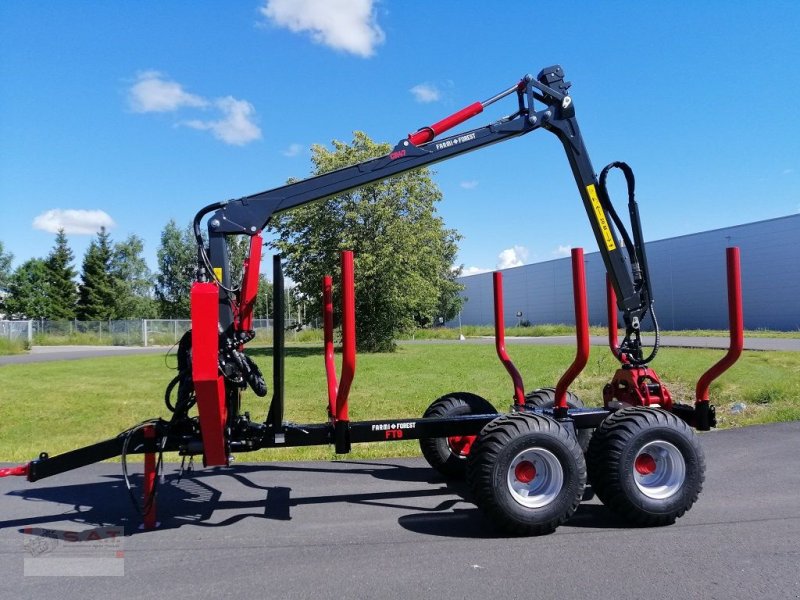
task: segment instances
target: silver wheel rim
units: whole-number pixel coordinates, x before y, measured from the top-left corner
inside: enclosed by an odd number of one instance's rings
[[[638,489],[646,496],[653,499],[665,499],[677,493],[683,485],[686,477],[686,464],[683,456],[676,446],[668,442],[660,440],[648,443],[639,450],[634,460],[632,469],[635,483]]]
[[[563,486],[564,476],[563,469],[560,462],[554,454],[544,448],[530,448],[519,453],[510,464],[507,474],[507,482],[510,493],[516,502],[528,508],[539,508],[548,504],[555,500]]]

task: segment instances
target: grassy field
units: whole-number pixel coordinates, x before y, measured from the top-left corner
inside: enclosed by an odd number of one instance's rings
[[[41,346],[76,345],[136,345],[141,343],[141,333],[109,333],[108,328],[102,333],[64,329],[61,333],[38,333],[33,337],[32,345]],[[494,328],[490,325],[477,326],[473,325],[466,325],[461,328],[446,328],[418,329],[400,337],[399,340],[457,340],[461,334],[467,337],[482,337],[494,335]],[[522,327],[511,326],[506,328],[506,336],[534,337],[553,336],[574,336],[574,326],[561,324],[540,324]],[[286,340],[291,343],[321,343],[323,335],[321,329],[305,329],[301,331],[287,331]],[[800,338],[800,331],[746,330],[745,338]],[[726,337],[730,334],[724,330],[682,330],[661,332],[666,336],[699,336]],[[27,342],[22,340],[12,341],[0,338],[0,356],[25,352],[27,348]],[[175,335],[171,333],[150,332],[148,336],[149,346],[170,346],[177,341]],[[272,344],[272,330],[258,330],[256,339],[250,346],[265,346]],[[603,326],[590,326],[590,335],[603,336],[607,335],[607,328]],[[620,330],[618,336],[621,340],[624,335],[624,331]]]
[[[163,403],[164,388],[174,374],[175,356],[148,355],[2,366],[0,370],[0,461],[17,462],[32,459],[40,452],[58,453],[110,437],[145,418],[168,415]],[[509,378],[495,356],[493,345],[403,345],[396,353],[359,355],[350,403],[351,420],[420,416],[434,399],[448,392],[462,390],[479,393],[504,411],[511,402],[512,390]],[[720,427],[800,419],[800,352],[745,352],[738,364],[711,387],[712,401],[717,405]],[[321,348],[317,345],[300,345],[287,348],[286,373],[286,419],[299,423],[317,423],[326,421],[325,383]],[[696,378],[723,354],[718,350],[663,349],[655,366],[677,401],[691,402]],[[529,389],[554,385],[575,354],[571,347],[514,346],[510,351]],[[617,364],[606,349],[593,348],[588,366],[572,388],[588,405],[601,405],[601,387],[610,379]],[[266,450],[240,457],[244,460],[330,459],[334,456],[330,446],[298,449]],[[417,455],[416,441],[355,446],[354,457]],[[244,407],[257,420],[263,420],[266,408],[262,399],[247,393]],[[265,348],[252,351],[270,381],[270,350]],[[730,408],[741,401],[747,407],[737,415]]]
[[[12,355],[27,352],[26,343],[21,340],[11,340],[3,338],[0,338],[0,355]]]
[[[129,345],[140,341],[137,337],[120,334],[103,334],[80,332],[60,334],[36,334],[33,339],[33,345],[53,346],[58,345]],[[428,339],[457,340],[462,333],[465,337],[481,337],[494,335],[494,329],[491,325],[477,326],[471,325],[460,328],[445,328],[419,329],[398,338],[404,340],[424,340]],[[574,326],[559,324],[542,324],[525,327],[506,327],[506,336],[540,337],[545,336],[574,335]],[[287,331],[287,340],[291,342],[310,343],[322,341],[322,331],[318,329],[308,329],[300,331]],[[800,338],[800,331],[746,330],[745,338]],[[680,330],[661,332],[666,336],[694,336],[726,337],[730,334],[724,330]],[[25,351],[25,345],[22,341],[15,343],[0,339],[0,355],[13,354]],[[149,335],[149,345],[162,345],[169,346],[176,342],[173,335],[153,333]],[[272,338],[271,331],[260,330],[254,344],[261,345],[271,344]],[[607,328],[602,326],[590,326],[591,335],[606,336]],[[620,340],[624,335],[624,330],[619,330]]]
[[[465,337],[479,337],[494,336],[494,327],[489,325],[477,326],[471,325],[460,328],[447,328],[419,329],[402,339],[458,339],[460,330]],[[574,335],[575,329],[573,325],[554,324],[542,324],[526,327],[507,327],[505,332],[506,336],[515,336],[534,337],[547,336]],[[667,330],[660,333],[664,336],[719,337],[728,337],[730,333],[726,330]],[[749,330],[745,330],[745,338],[785,338],[795,339],[800,338],[800,331]],[[590,335],[603,336],[607,335],[607,327],[594,325],[590,327]],[[618,333],[619,340],[624,337],[624,329],[620,329]]]

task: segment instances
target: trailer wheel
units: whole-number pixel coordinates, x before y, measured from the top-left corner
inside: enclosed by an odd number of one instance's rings
[[[583,454],[576,440],[565,427],[549,417],[526,413],[516,413],[499,417],[485,426],[479,435],[467,460],[467,480],[477,505],[499,528],[512,535],[538,535],[550,533],[570,517],[580,504],[586,482],[586,467]]]
[[[629,407],[621,410],[608,417],[597,429],[592,438],[587,455],[590,482],[595,493],[605,505],[625,519],[637,525],[656,526],[671,524],[691,508],[701,492],[705,473],[705,460],[702,448],[694,431],[679,417],[661,409],[642,407]]]
[[[432,438],[420,438],[419,442],[422,453],[429,465],[447,478],[464,479],[466,468],[466,458],[469,453],[476,435]],[[434,401],[424,413],[423,418],[443,418],[476,414],[496,414],[497,410],[485,399],[478,395],[466,392],[455,392],[443,396]]]
[[[539,388],[525,394],[525,406],[533,408],[552,408],[555,403],[555,388]],[[576,434],[579,445],[584,453],[587,451],[592,434],[593,429],[576,429]],[[567,390],[567,404],[569,408],[584,408],[584,404],[577,395]]]

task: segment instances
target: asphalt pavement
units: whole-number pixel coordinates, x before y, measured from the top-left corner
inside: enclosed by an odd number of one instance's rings
[[[571,520],[551,535],[534,538],[508,538],[498,534],[465,497],[464,487],[445,483],[420,459],[262,464],[198,470],[178,481],[175,465],[170,465],[158,499],[161,528],[143,533],[136,528],[140,520],[128,500],[118,464],[94,465],[31,484],[18,477],[0,479],[0,598],[226,598],[536,598],[647,599],[672,598],[799,598],[800,590],[800,421],[700,434],[708,465],[705,487],[697,504],[674,525],[660,528],[632,528],[619,521],[594,499],[585,501]],[[53,552],[75,557],[85,542],[66,543],[65,537],[92,534],[101,525],[125,529],[125,537],[109,559],[108,548],[87,549],[96,569],[115,559],[124,576],[27,576]]]

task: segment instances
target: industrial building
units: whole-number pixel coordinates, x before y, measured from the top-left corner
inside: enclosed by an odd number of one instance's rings
[[[726,282],[725,247],[738,246],[741,251],[744,323],[746,329],[800,330],[800,214],[788,216],[650,242],[646,244],[657,317],[661,328],[670,330],[689,329],[728,329]],[[570,257],[502,270],[506,326],[512,326],[528,320],[531,324],[552,323],[574,323]],[[460,317],[464,325],[485,325],[493,323],[493,297],[491,272],[458,278],[464,289],[461,293],[465,300]],[[590,324],[604,326],[607,322],[604,266],[599,252],[585,254]]]

